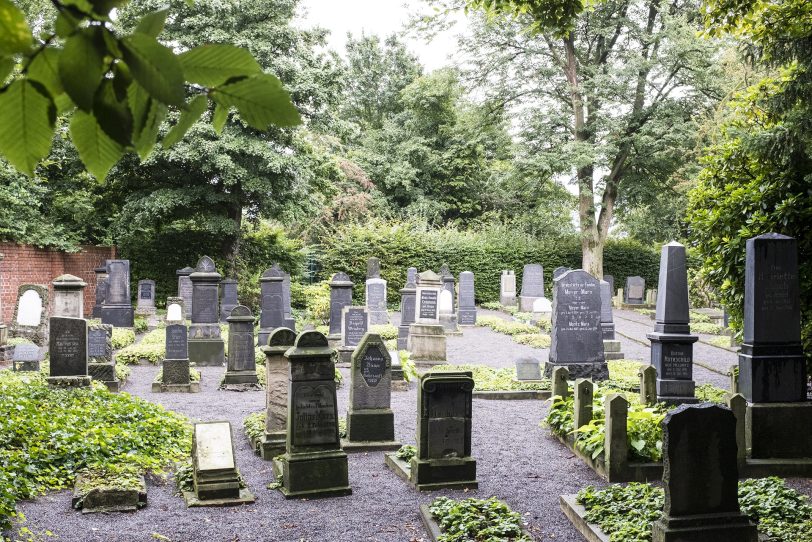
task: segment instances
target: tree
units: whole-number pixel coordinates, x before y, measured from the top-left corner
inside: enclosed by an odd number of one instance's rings
[[[721,97],[720,78],[713,65],[716,43],[696,37],[698,1],[682,0],[666,3],[659,0],[601,0],[585,11],[580,0],[537,1],[469,0],[467,7],[487,12],[488,17],[475,17],[473,35],[462,44],[473,60],[467,80],[491,100],[519,112],[524,120],[521,136],[538,161],[545,161],[550,176],[573,176],[578,188],[578,212],[584,269],[600,277],[603,272],[603,249],[617,207],[641,185],[673,187],[672,176],[683,166],[684,154],[695,146],[696,118],[708,112]]]

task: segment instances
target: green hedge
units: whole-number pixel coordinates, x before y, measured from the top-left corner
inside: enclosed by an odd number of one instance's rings
[[[517,288],[521,289],[521,272],[526,263],[541,263],[545,270],[545,288],[549,293],[552,282],[552,271],[559,266],[581,268],[581,254],[580,241],[575,237],[534,239],[507,229],[497,228],[472,232],[465,232],[450,228],[428,231],[418,226],[406,223],[390,224],[375,222],[366,225],[350,225],[326,239],[319,248],[321,278],[329,278],[334,272],[343,271],[349,274],[355,284],[354,296],[357,302],[363,300],[367,258],[375,256],[381,260],[382,277],[388,281],[390,302],[397,298],[398,290],[404,286],[406,269],[412,265],[420,271],[430,268],[437,271],[442,263],[447,263],[454,276],[465,270],[475,273],[476,297],[478,302],[498,300],[501,271],[512,268],[517,274]],[[615,276],[616,287],[621,287],[626,276],[639,275],[645,278],[648,284],[656,285],[659,267],[659,251],[630,240],[609,240],[604,253],[605,273]]]

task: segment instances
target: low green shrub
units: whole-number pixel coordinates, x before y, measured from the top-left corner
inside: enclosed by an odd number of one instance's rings
[[[528,542],[532,540],[523,530],[520,514],[511,510],[508,505],[494,497],[483,499],[470,498],[462,500],[458,500],[447,497],[437,497],[428,508],[430,512],[439,525],[442,533],[437,542],[501,541],[508,542]]]
[[[24,344],[35,344],[30,340],[26,338],[20,337],[13,337],[7,339],[7,344],[13,346]]]
[[[522,333],[512,337],[515,342],[519,344],[530,346],[534,348],[541,349],[549,348],[551,344],[551,338],[549,335],[545,335],[538,333]]]
[[[466,364],[455,365],[449,364],[444,364],[433,367],[430,371],[471,371],[475,382],[475,390],[480,391],[501,391],[524,390],[550,390],[550,380],[545,380],[538,382],[521,382],[516,380],[516,372],[515,368],[504,368],[498,369],[484,365]]]
[[[382,325],[374,325],[370,326],[369,331],[376,334],[380,335],[383,340],[386,341],[393,339],[397,339],[398,335],[398,328],[391,324],[384,324]]]
[[[709,334],[714,335],[720,335],[725,332],[725,328],[719,325],[711,323],[691,323],[690,328],[693,333]]]
[[[153,345],[157,344],[161,345],[165,345],[166,337],[166,328],[157,328],[145,334],[139,343],[140,344],[148,344]]]
[[[124,328],[114,327],[112,333],[111,340],[113,349],[118,350],[135,343],[135,332],[129,328]]]
[[[134,321],[134,326],[133,328],[136,334],[139,334],[147,332],[149,327],[147,318],[140,316],[135,316]]]
[[[115,374],[117,379],[123,383],[128,379],[131,373],[131,369],[127,366],[120,363],[115,363]]]
[[[122,349],[116,353],[116,361],[123,364],[130,365],[140,364],[141,360],[145,360],[153,364],[158,364],[165,358],[165,344],[145,344],[143,343],[133,344]]]
[[[539,327],[527,323],[510,321],[494,316],[481,315],[477,319],[477,326],[491,328],[494,332],[510,335],[512,336],[522,334],[535,333],[539,333]]]
[[[262,437],[265,431],[266,415],[266,410],[261,410],[263,411],[256,412],[249,415],[244,419],[243,424],[246,436],[248,437],[249,441],[254,441]]]
[[[709,384],[703,384],[696,386],[695,395],[701,402],[711,402],[721,404],[726,404],[728,391]]]
[[[411,445],[404,445],[396,451],[396,457],[408,463],[410,462],[413,457],[417,454],[417,450],[415,446]]]
[[[690,324],[705,323],[712,323],[711,317],[706,314],[693,311],[690,311]]]
[[[415,381],[419,378],[419,374],[417,370],[416,365],[411,359],[408,351],[403,350],[398,353],[403,373],[404,379],[407,382]]]
[[[503,309],[502,304],[497,301],[488,301],[487,302],[483,302],[480,306],[484,309],[490,310],[499,311]]]

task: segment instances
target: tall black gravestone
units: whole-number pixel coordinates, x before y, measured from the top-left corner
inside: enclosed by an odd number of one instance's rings
[[[249,308],[238,304],[232,311],[227,320],[229,325],[229,349],[227,369],[221,388],[232,390],[260,389],[256,369],[254,329],[254,318]]]
[[[258,339],[258,344],[261,346],[266,345],[270,334],[273,330],[280,327],[284,327],[284,300],[283,289],[284,273],[278,265],[274,264],[273,266],[265,271],[260,279],[261,306],[260,321],[260,327]]]
[[[330,284],[330,314],[328,340],[331,346],[335,347],[339,345],[341,341],[342,331],[341,327],[343,311],[344,307],[352,305],[352,292],[353,284],[348,275],[343,272],[338,272],[333,275]]]
[[[219,283],[222,276],[216,271],[214,261],[207,256],[203,256],[199,261],[194,273],[189,276],[193,286],[192,312],[188,346],[190,363],[204,366],[221,366],[225,360],[224,352],[225,348],[219,323]]]
[[[130,260],[107,260],[106,265],[108,277],[108,286],[106,298],[101,310],[101,317],[102,323],[118,327],[134,327],[134,310],[131,303],[130,286]]]
[[[104,265],[94,269],[95,277],[95,297],[92,315],[93,318],[101,318],[101,310],[105,300],[108,286],[107,282],[108,280],[107,269]]]
[[[51,317],[49,323],[50,332],[49,339],[50,375],[47,379],[49,386],[56,387],[90,387],[91,379],[88,373],[88,336],[87,321],[81,318],[59,317]]]
[[[220,322],[226,322],[232,311],[239,303],[238,298],[238,282],[234,279],[229,278],[221,280],[220,284]]]

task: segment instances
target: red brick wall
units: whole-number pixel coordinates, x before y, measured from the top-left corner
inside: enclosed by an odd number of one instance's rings
[[[0,321],[7,324],[12,320],[19,286],[26,283],[47,285],[50,289],[50,283],[58,276],[66,273],[81,277],[87,284],[84,293],[85,297],[84,302],[85,315],[90,316],[95,299],[95,269],[107,259],[113,259],[117,256],[115,247],[83,246],[80,252],[69,253],[48,249],[42,249],[31,246],[5,242],[0,242],[0,252],[4,257],[0,263]]]

